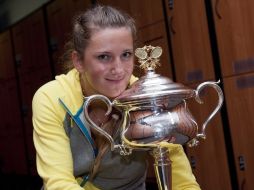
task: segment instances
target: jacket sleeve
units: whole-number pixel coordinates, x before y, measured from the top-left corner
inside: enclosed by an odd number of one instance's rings
[[[59,106],[50,99],[45,92],[38,92],[34,96],[32,104],[33,114],[33,122],[34,130],[33,135],[36,152],[36,156],[37,168],[38,173],[43,180],[44,188],[46,190],[81,190],[84,189],[80,187],[73,175],[73,168],[72,157],[70,147],[69,140],[64,130],[62,122],[65,114],[59,114],[64,110],[60,110]]]
[[[164,142],[160,144],[162,145],[160,146],[166,146],[169,150],[169,154],[172,166],[172,189],[175,190],[200,190],[200,187],[197,182],[195,177],[192,172],[189,161],[181,145],[177,145]]]

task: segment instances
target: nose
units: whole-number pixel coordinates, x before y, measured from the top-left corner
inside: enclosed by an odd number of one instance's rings
[[[112,62],[111,72],[113,75],[117,75],[122,74],[124,70],[123,67],[122,61],[119,59],[115,59],[117,60],[114,60],[113,64]]]

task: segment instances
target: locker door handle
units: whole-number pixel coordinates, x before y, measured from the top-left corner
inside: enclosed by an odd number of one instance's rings
[[[190,159],[190,164],[192,169],[196,169],[196,160],[194,156],[191,156]]]
[[[238,157],[239,165],[240,170],[243,171],[245,170],[245,160],[243,156],[242,155]]]
[[[168,6],[171,11],[174,7],[174,0],[168,0]]]
[[[15,62],[17,67],[20,67],[22,62],[22,55],[20,54],[16,54],[15,57]]]
[[[56,38],[52,37],[50,39],[50,50],[52,53],[58,50],[58,42]]]
[[[22,114],[23,117],[27,117],[29,110],[28,111],[28,106],[27,105],[23,105],[21,108]]]

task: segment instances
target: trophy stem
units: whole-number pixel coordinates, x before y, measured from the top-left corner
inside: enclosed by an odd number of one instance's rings
[[[164,147],[157,147],[159,148],[154,148],[152,152],[152,156],[153,156],[155,161],[154,164],[154,168],[157,181],[158,187],[159,190],[171,190],[172,183],[171,176],[171,162],[169,158],[169,149]]]

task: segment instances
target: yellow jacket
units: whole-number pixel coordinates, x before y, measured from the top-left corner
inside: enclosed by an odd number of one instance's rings
[[[81,189],[91,190],[98,189],[88,181],[84,187],[79,186],[80,179],[73,176],[73,160],[71,152],[70,143],[69,139],[64,129],[63,124],[66,115],[66,111],[59,103],[59,97],[65,104],[71,113],[75,114],[83,103],[82,91],[81,89],[78,72],[74,69],[65,75],[60,75],[56,77],[56,79],[44,85],[35,93],[32,104],[33,113],[34,139],[34,143],[37,154],[36,156],[37,160],[37,169],[39,174],[43,180],[44,188],[48,190],[83,190]],[[191,170],[188,160],[181,145],[170,145],[170,159],[172,162],[172,190],[195,190],[200,189]],[[131,82],[136,80],[133,76]]]

